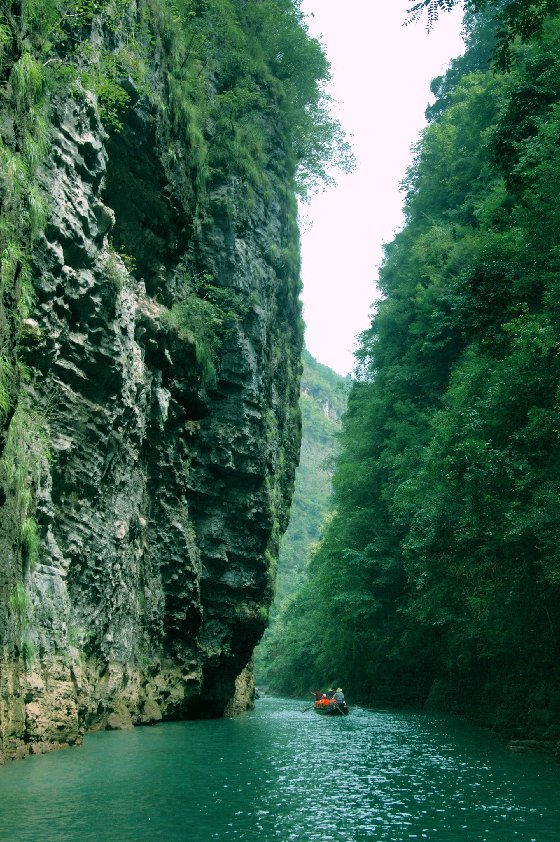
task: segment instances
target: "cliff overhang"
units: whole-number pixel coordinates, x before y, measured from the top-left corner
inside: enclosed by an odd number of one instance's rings
[[[235,162],[217,164],[225,152],[217,150],[207,168],[192,114],[177,102],[166,54],[173,47],[139,13],[154,4],[127,4],[127,15],[120,22],[87,21],[92,61],[119,51],[140,25],[148,29],[150,49],[139,48],[145,82],[120,68],[119,84],[126,94],[115,119],[108,119],[102,91],[89,90],[75,73],[69,86],[37,91],[30,106],[42,109],[47,143],[32,174],[40,195],[48,199],[44,219],[28,236],[29,305],[17,321],[4,296],[2,354],[12,362],[9,408],[3,415],[0,524],[0,760],[78,742],[86,729],[125,728],[175,718],[216,716],[248,707],[252,691],[250,660],[267,622],[279,539],[286,525],[300,438],[298,399],[302,329],[299,300],[299,265],[292,162],[278,114],[258,112],[259,128],[272,152],[263,161],[263,179],[252,183]],[[208,99],[220,96],[215,66],[203,78]],[[220,143],[215,113],[204,143]],[[194,68],[185,83],[195,83],[202,72]]]

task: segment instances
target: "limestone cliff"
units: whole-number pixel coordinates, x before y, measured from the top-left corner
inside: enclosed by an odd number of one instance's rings
[[[246,707],[252,681],[246,668],[266,623],[279,539],[286,526],[300,437],[298,399],[301,341],[298,247],[293,181],[295,166],[272,77],[262,83],[258,103],[227,117],[236,136],[252,120],[259,124],[261,181],[231,156],[220,121],[227,106],[224,83],[216,45],[202,25],[204,4],[187,4],[199,29],[179,40],[160,3],[85,4],[94,10],[81,24],[80,37],[89,49],[69,58],[65,29],[38,55],[38,25],[11,4],[4,7],[11,46],[3,67],[8,93],[3,107],[4,164],[22,154],[21,114],[40,110],[45,144],[26,174],[48,203],[38,224],[23,214],[9,236],[21,236],[17,261],[3,265],[2,362],[5,366],[0,508],[0,759],[77,742],[85,729],[129,726],[170,718],[212,716]],[[17,99],[15,69],[31,60],[46,73],[64,66],[69,83],[44,81],[23,103]],[[126,45],[130,63],[112,62],[112,99],[101,84],[86,85],[92,72]],[[203,85],[204,119],[195,126],[194,108],[179,104],[178,85],[188,92]],[[4,182],[4,207],[29,207],[29,194],[10,204]],[[32,286],[26,309],[21,304],[24,275]]]

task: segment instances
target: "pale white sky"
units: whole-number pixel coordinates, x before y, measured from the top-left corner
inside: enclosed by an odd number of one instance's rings
[[[338,103],[336,114],[351,138],[357,164],[353,174],[338,176],[338,186],[317,195],[301,208],[303,301],[307,348],[316,359],[343,375],[352,372],[355,336],[369,325],[370,309],[377,295],[375,282],[382,257],[382,243],[389,242],[402,223],[402,192],[398,189],[411,157],[410,149],[425,124],[424,110],[432,99],[429,87],[432,78],[441,74],[451,59],[463,51],[460,10],[442,14],[432,33],[426,33],[425,20],[405,27],[406,11],[415,0],[303,0],[302,5],[311,35],[321,39],[332,67],[333,82],[329,91]]]

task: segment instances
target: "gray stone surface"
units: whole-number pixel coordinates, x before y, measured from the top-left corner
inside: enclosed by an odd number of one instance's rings
[[[210,188],[209,215],[196,231],[191,207],[169,208],[163,224],[153,217],[144,219],[146,243],[158,227],[158,267],[135,242],[126,249],[127,211],[141,219],[142,195],[137,195],[138,177],[126,146],[132,127],[143,156],[143,177],[165,207],[164,173],[157,145],[158,128],[146,114],[130,114],[122,136],[109,140],[101,126],[94,97],[85,93],[57,103],[48,162],[40,177],[50,198],[49,222],[34,254],[36,305],[25,326],[21,356],[30,371],[22,392],[40,423],[49,452],[33,489],[40,540],[39,562],[26,573],[11,531],[18,530],[5,512],[1,526],[7,552],[0,570],[0,586],[6,594],[23,575],[27,603],[20,619],[5,599],[0,660],[0,759],[79,742],[84,729],[129,727],[165,719],[236,712],[250,704],[252,681],[246,666],[264,628],[273,589],[273,564],[287,517],[299,444],[298,388],[301,329],[296,312],[283,304],[297,279],[280,277],[266,256],[295,237],[282,195],[244,206],[242,185],[230,177]],[[193,342],[170,330],[164,317],[178,293],[177,266],[210,275],[218,285],[238,292],[245,314],[224,339],[218,355],[216,383],[206,385]],[[139,261],[132,274],[110,244],[112,237]],[[231,212],[223,213],[225,192]]]

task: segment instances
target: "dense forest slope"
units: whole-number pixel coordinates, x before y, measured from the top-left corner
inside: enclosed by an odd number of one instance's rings
[[[2,0],[0,26],[0,199],[2,206],[0,231],[0,760],[79,740],[84,728],[123,728],[164,718],[217,715],[247,704],[252,685],[245,668],[266,624],[278,544],[286,525],[300,440],[299,384],[302,332],[295,190],[324,177],[323,165],[334,157],[340,132],[326,115],[322,86],[329,69],[318,43],[309,37],[292,0],[66,0]]]
[[[361,337],[357,380],[351,393],[334,480],[335,509],[323,542],[310,563],[310,579],[289,610],[283,642],[286,654],[281,686],[285,692],[302,692],[330,680],[343,684],[352,698],[373,704],[414,704],[464,713],[516,737],[554,748],[560,737],[560,432],[559,203],[560,165],[560,16],[547,16],[520,37],[496,38],[496,26],[487,3],[485,15],[470,15],[468,49],[432,87],[436,98],[404,183],[406,224],[387,249],[379,281],[383,295],[369,328]],[[495,63],[496,49],[507,42],[507,59]]]
[[[307,565],[312,548],[320,539],[325,519],[329,512],[332,489],[332,472],[336,449],[336,438],[346,406],[351,379],[342,377],[328,367],[318,362],[304,349],[300,399],[302,422],[302,434],[300,462],[296,471],[294,494],[291,507],[289,525],[280,543],[275,599],[270,616],[270,624],[255,654],[255,681],[274,691],[274,676],[277,670],[282,671],[282,667],[275,665],[276,659],[282,661],[284,650],[282,642],[283,632],[283,616],[292,598],[305,581]]]

